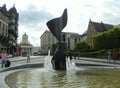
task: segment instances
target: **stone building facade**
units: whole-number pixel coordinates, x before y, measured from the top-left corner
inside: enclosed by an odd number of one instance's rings
[[[77,33],[69,32],[65,32],[61,33],[63,34],[62,38],[63,36],[63,41],[67,43],[67,50],[74,50],[75,48],[75,43],[81,40],[81,35]]]
[[[81,36],[82,36],[82,40],[86,40],[87,40],[88,44],[90,47],[91,49],[92,45],[92,36],[93,36],[101,32],[103,32],[111,29],[115,26],[114,25],[108,24],[101,22],[102,23],[96,22],[92,22],[94,21],[89,20],[87,31],[84,32]],[[83,39],[83,38],[84,38],[85,39]]]
[[[33,45],[29,43],[31,42],[28,41],[28,35],[26,33],[22,36],[22,40],[19,45],[20,47],[20,55],[22,56],[26,56],[28,52],[29,53],[32,54],[32,51]]]
[[[1,51],[6,50],[8,54],[14,54],[16,51],[17,42],[18,32],[18,21],[19,15],[15,7],[15,5],[11,8],[8,10],[6,9],[6,5],[5,4],[1,7],[0,8],[0,52],[3,52]]]
[[[48,53],[48,49],[50,48],[52,52],[52,44],[53,44],[58,42],[56,38],[52,35],[52,33],[47,30],[41,35],[40,40],[42,41],[40,42],[41,46],[41,53],[46,54]]]
[[[48,53],[48,49],[50,48],[52,52],[52,44],[54,44],[58,42],[56,38],[54,37],[50,31],[46,30],[41,36],[40,38],[41,42],[41,53],[46,54]],[[80,41],[81,37],[78,33],[66,32],[62,32],[61,36],[61,40],[64,42],[66,42],[67,46],[67,50],[74,50],[75,46],[75,43],[79,41]]]

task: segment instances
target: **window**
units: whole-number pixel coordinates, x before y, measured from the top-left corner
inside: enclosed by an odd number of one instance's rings
[[[1,21],[0,23],[0,34],[1,32]]]
[[[10,30],[15,30],[15,26],[13,25],[11,25],[10,28]]]

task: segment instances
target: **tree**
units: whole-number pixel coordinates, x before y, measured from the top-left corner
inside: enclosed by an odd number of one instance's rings
[[[89,47],[87,41],[83,40],[84,41],[80,41],[75,44],[75,50],[80,51],[88,51],[89,49]]]
[[[55,51],[58,45],[58,41],[57,43],[52,44],[52,52],[56,52]],[[66,42],[62,42],[64,41],[60,42],[62,43],[62,45],[66,51]]]
[[[91,40],[93,40],[92,43],[93,49],[97,50],[102,49],[108,49],[112,48],[110,49],[116,48],[120,48],[120,28],[115,28],[111,29],[111,30],[100,33],[92,37],[94,38]]]

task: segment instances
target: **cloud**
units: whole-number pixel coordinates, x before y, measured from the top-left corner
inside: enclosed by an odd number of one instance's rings
[[[53,15],[52,14],[47,12],[43,9],[40,10],[32,4],[31,4],[24,10],[19,11],[19,37],[21,40],[20,36],[21,38],[22,36],[26,31],[26,33],[29,37],[31,43],[36,46],[36,45],[40,46],[40,36],[43,32],[44,31],[47,29],[46,24],[46,22],[52,18],[53,18]],[[20,39],[19,41],[21,41]]]
[[[47,29],[46,22],[54,18],[58,17],[62,15],[64,9],[67,8],[68,12],[68,21],[67,25],[63,31],[74,32],[75,32],[82,34],[85,30],[86,32],[89,20],[90,19],[93,21],[97,22],[101,22],[111,24],[116,24],[114,25],[120,24],[120,17],[119,13],[120,9],[119,3],[120,5],[120,0],[93,0],[95,1],[87,0],[49,0],[25,0],[27,1],[19,0],[0,0],[1,7],[6,1],[6,5],[9,7],[15,3],[16,4],[16,8],[19,14],[19,37],[23,37],[22,36],[25,32],[28,34],[30,41],[34,45],[38,45],[40,38],[41,34]]]
[[[40,10],[37,9],[34,5],[30,5],[29,8],[28,6],[26,10],[19,11],[20,15],[19,13],[20,17],[19,20],[20,18],[20,23],[21,25],[30,26],[30,27],[34,25],[36,25],[36,26],[40,23],[45,22],[47,20],[51,19],[53,17],[51,13],[46,12],[44,9]]]
[[[120,1],[118,0],[106,0],[104,3],[104,8],[102,17],[105,22],[110,23],[116,25],[120,23],[120,19],[119,21],[120,17],[120,13],[119,15],[120,8],[119,3],[120,5]]]

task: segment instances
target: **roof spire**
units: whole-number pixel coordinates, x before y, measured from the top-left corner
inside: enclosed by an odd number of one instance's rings
[[[6,4],[3,4],[3,7],[6,8]]]
[[[15,3],[14,2],[13,7],[15,7]]]

